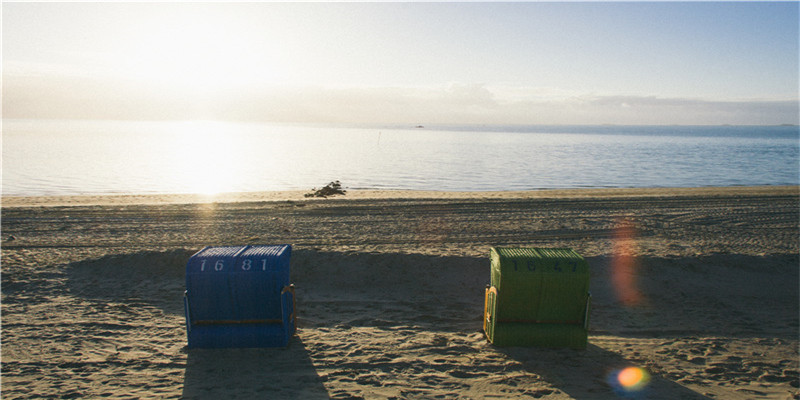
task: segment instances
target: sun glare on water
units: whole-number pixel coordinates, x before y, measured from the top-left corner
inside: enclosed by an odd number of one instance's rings
[[[183,190],[192,193],[210,195],[233,191],[238,179],[234,162],[236,144],[226,135],[224,123],[208,121],[182,122],[175,126],[172,138],[171,148],[176,150],[170,168],[173,178],[179,181]]]

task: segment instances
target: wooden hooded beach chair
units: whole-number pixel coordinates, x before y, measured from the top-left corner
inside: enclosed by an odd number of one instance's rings
[[[190,257],[186,267],[186,290],[184,298],[188,348],[267,347],[287,346],[290,338],[295,332],[296,326],[294,286],[290,284],[290,266],[291,246],[287,245],[272,246],[245,246],[207,247]]]
[[[571,249],[519,248],[505,248],[497,247],[490,250],[491,268],[491,282],[485,293],[484,330],[489,341],[498,346],[535,346],[585,348],[587,343],[590,303],[588,263]]]

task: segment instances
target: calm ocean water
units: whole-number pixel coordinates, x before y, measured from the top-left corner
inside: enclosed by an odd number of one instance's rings
[[[405,189],[463,191],[521,190],[555,188],[670,187],[757,185],[796,185],[800,183],[800,129],[795,126],[748,127],[732,126],[693,127],[671,126],[427,126],[423,128],[390,126],[362,128],[214,122],[152,122],[3,120],[2,195],[18,196],[95,194],[200,193],[282,190],[308,190],[338,179],[349,189]]]

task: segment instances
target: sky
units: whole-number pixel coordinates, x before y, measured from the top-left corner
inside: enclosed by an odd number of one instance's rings
[[[2,2],[3,119],[225,120],[354,124],[738,124],[761,125],[800,123],[799,98],[798,2],[610,2],[332,3],[16,3]]]

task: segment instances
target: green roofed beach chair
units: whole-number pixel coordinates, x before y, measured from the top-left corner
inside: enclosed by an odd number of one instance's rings
[[[494,248],[490,250],[491,266],[491,282],[485,293],[484,330],[489,341],[498,346],[532,346],[585,348],[587,343],[590,303],[589,283],[590,275],[588,264],[583,258],[571,249],[527,248]]]

